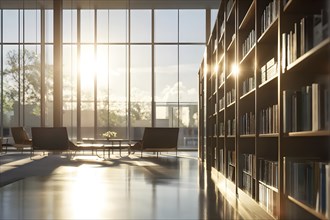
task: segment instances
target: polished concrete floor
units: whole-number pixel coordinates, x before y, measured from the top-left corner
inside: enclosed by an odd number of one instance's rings
[[[79,156],[69,159],[60,155],[36,156],[31,161],[28,155],[13,154],[1,155],[0,160],[0,219],[238,219],[249,218],[249,215],[244,216],[240,210],[243,210],[225,196],[218,191],[210,177],[196,157],[197,152],[180,152],[178,157],[171,155],[162,155],[158,158],[151,154],[141,158],[135,155],[120,157],[115,155],[109,160],[103,160],[94,156]]]

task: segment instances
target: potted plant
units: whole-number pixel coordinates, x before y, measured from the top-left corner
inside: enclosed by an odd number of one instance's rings
[[[112,131],[108,131],[104,133],[103,132],[102,137],[103,137],[107,139],[108,140],[112,138],[118,137],[117,136],[117,132]]]

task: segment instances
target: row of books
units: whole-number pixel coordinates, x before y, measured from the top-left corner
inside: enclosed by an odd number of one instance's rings
[[[232,103],[236,100],[236,90],[237,89],[233,88],[225,94],[228,96],[226,96],[227,100],[227,105],[231,104]]]
[[[275,58],[271,58],[270,60],[266,62],[266,64],[261,67],[261,84],[266,82],[267,81],[272,79],[277,76],[277,74],[278,66],[276,61]]]
[[[220,122],[219,125],[219,136],[224,137],[225,135],[225,127],[223,122]]]
[[[302,55],[317,45],[321,42],[328,37],[328,26],[327,13],[324,9],[319,14],[309,15],[304,17],[298,22],[294,23],[292,30],[287,33],[282,33],[282,68],[283,66],[282,72],[285,72],[285,67],[293,62]]]
[[[230,120],[230,118],[227,122],[227,134],[228,136],[235,135],[236,135],[236,119]]]
[[[260,160],[259,158],[259,180],[265,184],[269,186],[271,186],[275,188],[278,188],[278,162],[261,158]]]
[[[235,0],[228,0],[227,5],[227,7],[226,10],[228,16],[234,4]]]
[[[246,113],[241,116],[240,130],[240,134],[242,135],[251,134],[255,134],[255,117],[254,113],[250,112],[248,113]]]
[[[243,171],[252,176],[255,177],[255,169],[254,165],[256,162],[256,158],[255,154],[241,154],[240,157],[241,157],[240,162],[242,166]]]
[[[228,158],[227,157],[228,163],[229,164],[230,164],[235,166],[236,162],[236,151],[234,150],[228,150],[227,154]]]
[[[283,132],[285,133],[289,132],[306,131],[317,131],[322,129],[329,130],[330,128],[330,96],[329,89],[325,88],[321,88],[320,84],[314,83],[310,86],[305,86],[300,89],[302,90],[283,90]]]
[[[236,151],[234,150],[228,150],[227,154],[228,166],[227,165],[228,169],[228,173],[227,175],[228,179],[232,181],[233,182],[235,182],[235,173],[236,157]]]
[[[256,41],[256,33],[254,29],[253,28],[244,42],[242,46],[242,57],[244,57],[254,45]]]
[[[228,165],[228,172],[227,177],[230,181],[235,182],[235,167],[231,165]]]
[[[261,32],[262,34],[277,17],[278,11],[278,7],[277,0],[273,0],[267,5],[261,16]]]
[[[278,105],[276,104],[260,111],[259,132],[261,134],[277,133],[279,132],[278,119]]]
[[[225,81],[225,73],[223,72],[219,74],[219,86],[223,84]]]
[[[256,194],[255,193],[255,180],[252,176],[247,174],[248,173],[243,172],[242,175],[242,190],[243,190],[249,194],[252,195]]]
[[[219,162],[220,160],[219,164],[219,168],[221,173],[225,172],[224,171],[224,150],[222,147],[219,151]]]
[[[219,99],[219,110],[222,110],[225,106],[225,101],[224,97],[223,97]]]
[[[313,158],[307,159],[303,159],[285,158],[286,172],[286,193],[296,199],[313,208],[318,212],[323,214],[329,219],[330,203],[330,163],[328,162],[317,161],[317,159]]]
[[[220,26],[220,40],[223,35],[225,31],[225,24],[223,20]]]
[[[255,88],[255,77],[253,76],[251,77],[250,77],[244,81],[243,80],[242,87],[242,95],[246,94],[247,93]]]
[[[259,203],[261,206],[262,207],[273,216],[276,218],[278,215],[276,209],[276,203],[278,196],[279,196],[277,192],[273,191],[273,190],[266,186],[262,183],[259,182]]]

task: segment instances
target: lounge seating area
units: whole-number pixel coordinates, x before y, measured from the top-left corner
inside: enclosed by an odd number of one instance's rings
[[[160,152],[175,152],[177,157],[179,128],[170,128],[148,127],[144,129],[143,139],[139,140],[120,139],[116,138],[110,139],[85,139],[81,142],[74,143],[69,140],[67,129],[66,127],[32,127],[31,130],[32,138],[30,139],[28,134],[23,127],[12,127],[11,131],[14,142],[12,146],[22,153],[25,151],[30,151],[30,158],[35,155],[36,152],[51,152],[64,153],[70,157],[75,155],[79,152],[95,155],[104,159],[111,159],[110,152],[114,153],[114,150],[118,150],[120,158],[122,155],[122,150],[127,150],[127,155],[140,151],[142,157],[144,152],[155,152],[157,157]]]
[[[137,142],[136,144],[132,146],[132,151],[139,150],[141,153],[141,157],[143,156],[143,152],[156,152],[158,158],[158,153],[163,152],[169,152],[173,151],[177,153],[177,149],[178,145],[177,144],[178,140],[179,128],[160,128],[156,127],[150,128],[149,127],[144,129],[143,139],[138,141]]]
[[[28,134],[24,128],[22,127],[12,127],[11,130],[11,132],[14,142],[13,146],[18,150],[23,152],[23,151],[27,149],[27,150],[31,150],[32,144],[32,139],[29,138]]]

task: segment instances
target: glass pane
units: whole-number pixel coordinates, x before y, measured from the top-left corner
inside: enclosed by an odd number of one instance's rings
[[[110,123],[109,121],[110,128],[118,133],[118,138],[126,138],[127,136],[127,103],[127,57],[127,46],[123,45],[113,45],[109,47],[109,100],[110,104],[109,109],[110,109],[109,114]]]
[[[196,42],[205,43],[205,11],[204,9],[202,10],[179,10],[179,41],[182,42]]]
[[[75,10],[63,10],[63,21],[66,21],[64,22],[63,23],[63,43],[73,43],[77,42],[77,11]]]
[[[132,46],[131,49],[131,86],[131,124],[132,128],[131,133],[131,138],[135,139],[140,138],[140,136],[143,132],[143,127],[151,127],[151,85],[152,81],[151,76],[151,45],[140,45],[138,46]]]
[[[201,60],[202,60],[205,47],[204,45],[182,45],[179,49],[179,78],[180,92],[179,90],[180,98],[180,102],[196,102],[197,104],[198,98],[198,69],[200,65]]]
[[[214,29],[215,22],[217,18],[218,10],[214,9],[212,9],[211,12],[211,19],[210,26],[211,24],[210,29],[212,33],[213,27]]]
[[[13,45],[9,46],[4,45],[3,48],[3,115],[4,135],[9,135],[9,128],[13,126],[18,126],[19,124],[18,120],[19,116],[18,117],[19,108],[18,110],[19,102],[19,69],[15,67],[19,66],[19,57],[22,57],[19,52],[17,45]]]
[[[81,138],[90,138],[94,137],[94,99],[95,101],[94,92],[94,76],[96,71],[95,66],[94,45],[81,45],[80,65],[80,78],[81,92],[80,90],[81,96]]]
[[[107,45],[98,45],[97,50],[97,61],[96,59],[97,65],[97,126],[97,138],[102,138],[101,134],[105,132],[109,129],[109,65],[108,61],[109,59],[109,46]]]
[[[27,43],[40,43],[41,35],[41,31],[40,33],[41,27],[40,14],[40,10],[25,10],[24,13],[25,18],[24,21],[24,26],[25,24],[24,31],[24,41]]]
[[[130,22],[131,28],[131,42],[136,43],[146,43],[151,42],[151,10],[131,10],[131,24]]]
[[[154,11],[155,21],[155,25],[154,29],[155,33],[155,42],[178,42],[178,10],[156,10]]]
[[[2,42],[2,12],[0,9],[0,42]],[[0,63],[0,68],[1,66],[1,62]],[[1,50],[1,46],[0,48]],[[0,57],[1,58],[1,54]],[[0,60],[1,61],[1,59]]]
[[[128,11],[126,10],[110,10],[109,13],[109,29],[110,27],[109,34],[109,38],[111,43],[122,43],[127,42],[128,37]]]
[[[3,10],[3,42],[6,43],[17,43],[19,40],[19,23],[18,10]]]
[[[97,13],[97,42],[101,43],[105,43],[109,41],[109,20],[109,15],[108,10],[98,10]]]
[[[52,43],[53,41],[53,10],[45,10],[45,42],[48,43]],[[67,23],[67,21],[65,20],[66,22],[63,23]]]
[[[179,123],[180,127],[179,140],[179,144],[178,142],[180,148],[196,148],[197,150],[198,114],[198,69],[203,56],[205,45],[185,45],[180,47],[179,54],[180,65],[179,63],[179,96],[180,103],[179,114]]]
[[[46,45],[45,50],[45,125],[50,127],[53,126],[53,76],[54,72],[53,65],[53,45]]]
[[[83,45],[81,46],[80,65],[80,77],[81,89],[81,100],[84,101],[90,101],[94,100],[94,77],[96,69],[95,70],[96,66],[94,52],[94,46],[92,45]]]
[[[35,127],[40,125],[41,95],[40,97],[41,87],[41,74],[40,51],[40,46],[32,45],[28,45],[30,46],[25,46],[24,51],[24,62],[23,66],[24,76],[24,81],[22,87],[24,94],[24,124],[26,126]]]
[[[63,48],[63,126],[67,127],[69,138],[76,138],[77,136],[76,130],[77,124],[77,49],[76,45],[64,45]]]
[[[94,10],[81,10],[81,22],[80,26],[81,32],[81,42],[84,43],[93,43],[94,41]]]
[[[155,45],[155,90],[156,112],[156,126],[161,126],[168,127],[177,126],[178,118],[177,112],[178,98],[178,49],[176,45],[167,46],[161,45]]]

